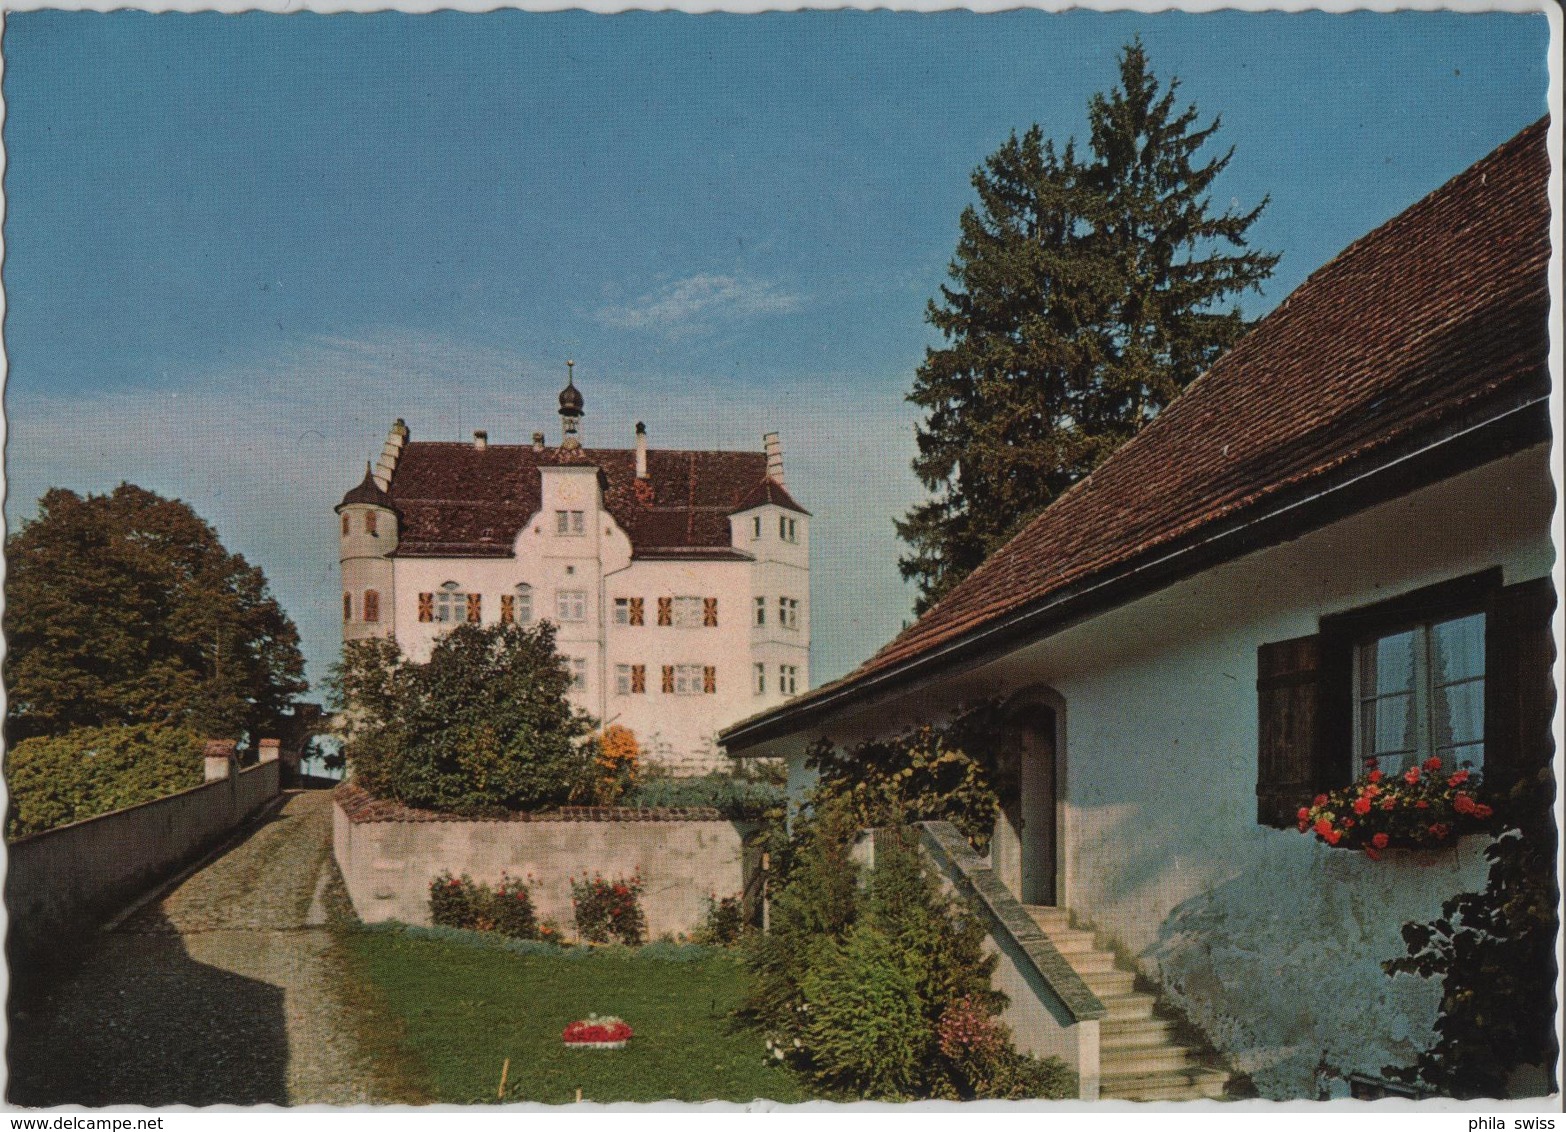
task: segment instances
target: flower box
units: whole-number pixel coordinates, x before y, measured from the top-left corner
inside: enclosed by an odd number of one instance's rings
[[[572,1048],[600,1049],[623,1049],[634,1032],[624,1020],[614,1016],[601,1017],[594,1014],[587,1019],[572,1022],[562,1031],[563,1044]]]
[[[1476,800],[1477,778],[1467,768],[1445,775],[1439,758],[1433,758],[1389,779],[1378,768],[1375,759],[1366,759],[1367,772],[1350,787],[1315,797],[1311,804],[1298,809],[1298,829],[1330,847],[1357,850],[1376,860],[1388,849],[1431,849],[1453,844],[1460,835],[1486,830],[1494,813],[1491,807]]]

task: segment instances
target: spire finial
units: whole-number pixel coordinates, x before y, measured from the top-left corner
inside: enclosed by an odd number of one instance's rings
[[[574,385],[574,360],[568,359],[566,364],[568,368],[568,386]]]

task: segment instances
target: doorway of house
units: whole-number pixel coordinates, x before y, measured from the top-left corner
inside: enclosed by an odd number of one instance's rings
[[[1029,700],[1008,710],[1004,741],[1000,746],[993,784],[999,797],[1001,814],[995,830],[993,860],[999,878],[1024,905],[1053,905],[1057,898],[1056,875],[1058,863],[1056,713],[1047,705]]]

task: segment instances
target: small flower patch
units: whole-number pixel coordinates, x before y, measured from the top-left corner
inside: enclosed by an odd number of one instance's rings
[[[1443,775],[1441,759],[1432,757],[1423,764],[1389,779],[1378,768],[1374,759],[1366,759],[1367,772],[1349,788],[1317,795],[1310,805],[1299,808],[1297,816],[1298,829],[1333,847],[1360,850],[1374,860],[1387,848],[1425,848],[1443,845],[1464,833],[1483,831],[1494,814],[1491,806],[1477,801],[1478,776],[1467,768]]]
[[[567,1046],[589,1048],[605,1048],[614,1049],[623,1048],[633,1033],[632,1028],[621,1018],[614,1016],[600,1016],[591,1013],[587,1019],[570,1022],[562,1033],[562,1040]]]
[[[597,874],[572,881],[572,902],[577,930],[581,939],[593,943],[619,942],[629,946],[638,946],[645,941],[646,923],[639,901],[643,885],[641,875],[637,873],[631,877],[608,880]]]
[[[488,885],[475,883],[466,875],[454,877],[448,872],[433,878],[430,884],[430,905],[432,921],[435,925],[484,931],[494,931],[513,938],[526,939],[540,938],[540,932],[527,883],[523,880],[504,874],[498,887],[492,891]]]

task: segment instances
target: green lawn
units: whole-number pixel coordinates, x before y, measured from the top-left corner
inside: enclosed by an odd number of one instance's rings
[[[397,931],[348,931],[341,937],[351,968],[374,988],[365,998],[390,1015],[387,1030],[400,1033],[405,1052],[423,1073],[433,1100],[444,1103],[496,1103],[503,1062],[509,1058],[505,1101],[574,1102],[579,1088],[584,1101],[730,1100],[743,1103],[759,1097],[787,1103],[808,1099],[791,1072],[768,1060],[762,1036],[732,1020],[745,992],[747,974],[738,960],[721,952],[686,962],[611,951],[582,956],[515,954],[498,948],[410,936]],[[623,1016],[636,1034],[620,1051],[567,1049],[559,1037],[566,1024],[591,1013]]]

